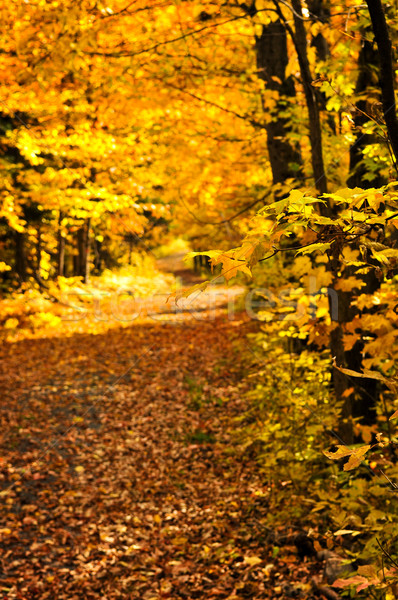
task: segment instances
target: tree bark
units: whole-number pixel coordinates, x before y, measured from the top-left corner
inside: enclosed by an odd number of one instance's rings
[[[309,134],[310,138],[312,163],[316,189],[322,194],[327,192],[327,181],[323,161],[322,136],[319,112],[315,90],[312,84],[312,77],[309,64],[307,50],[307,36],[304,24],[301,4],[301,0],[292,0],[293,13],[293,17],[295,25],[295,39],[293,39],[296,47],[304,89],[309,119]]]
[[[396,107],[394,87],[394,82],[395,78],[392,57],[392,46],[381,0],[366,0],[372,23],[373,30],[378,50],[380,62],[380,84],[384,116],[385,121],[392,149],[395,159],[396,164],[398,161],[398,120],[396,112]]]
[[[363,132],[363,126],[371,120],[367,114],[368,109],[366,100],[359,100],[357,104],[358,109],[354,116],[354,127],[357,132],[355,141],[350,150],[350,164],[349,169],[350,175],[347,181],[348,187],[378,187],[387,183],[379,177],[370,182],[364,177],[367,173],[365,165],[363,163],[363,150],[370,144],[375,142],[374,138],[369,134]],[[365,91],[369,91],[378,87],[379,83],[377,76],[378,66],[378,56],[376,51],[372,42],[364,39],[362,43],[362,47],[358,59],[358,76],[355,91],[355,95],[363,95]],[[365,34],[369,35],[368,29]]]
[[[95,239],[93,241],[94,267],[97,274],[100,274],[102,271],[102,251],[101,253],[102,246],[102,242],[99,241]],[[128,264],[132,265],[131,264],[131,255],[129,255],[129,260]]]
[[[63,218],[63,214],[60,210],[59,214],[58,227],[58,255],[57,257],[58,261],[57,268],[57,272],[58,276],[63,277],[65,276],[65,238],[62,234],[62,229],[61,225]]]
[[[327,24],[330,20],[330,9],[323,0],[307,0],[308,9],[312,16],[316,17],[313,21],[320,21]],[[318,33],[317,35],[312,37],[311,46],[315,47],[317,59],[320,61],[325,61],[330,54],[328,43],[322,34]]]
[[[82,277],[84,283],[88,283],[89,276],[90,256],[90,237],[91,219],[87,219],[83,226],[78,230],[77,235],[77,247],[78,253],[76,258],[75,271],[76,275]]]
[[[330,23],[330,9],[323,0],[308,0],[307,5],[310,12],[310,18],[312,18],[312,23],[320,22],[323,23]],[[316,54],[317,62],[325,62],[330,55],[330,51],[328,43],[322,33],[317,33],[316,35],[312,35],[310,45],[316,49]],[[326,116],[326,120],[333,134],[336,135],[336,124],[334,116],[326,110],[327,100],[326,94],[318,88],[315,88],[315,92],[319,105],[319,109],[321,113],[325,111]],[[315,69],[315,74],[318,78],[319,73],[316,64]]]
[[[355,442],[354,427],[354,420],[363,425],[371,425],[375,422],[376,416],[375,406],[377,398],[377,384],[376,380],[351,378],[333,366],[333,385],[336,397],[341,404],[341,410],[338,431],[344,443],[351,444]],[[362,371],[362,354],[363,344],[361,340],[357,341],[351,350],[345,352],[344,345],[344,325],[350,323],[359,312],[351,303],[356,295],[354,292],[344,292],[336,289],[338,296],[338,318],[330,336],[330,348],[332,356],[336,365],[358,372]],[[351,394],[347,391],[352,388]],[[348,277],[351,273],[343,275]],[[338,282],[336,277],[334,283]],[[342,267],[339,260],[339,267]]]
[[[27,280],[27,266],[25,241],[25,233],[16,231],[14,235],[15,245],[15,270],[19,279],[21,283]]]
[[[261,36],[256,36],[256,53],[258,77],[266,82],[268,89],[278,92],[279,98],[275,112],[275,118],[266,125],[267,137],[267,145],[273,177],[273,184],[282,183],[290,178],[297,179],[302,179],[302,160],[298,144],[294,145],[287,137],[291,129],[288,119],[279,116],[286,108],[284,104],[287,97],[291,101],[295,96],[295,89],[292,77],[286,78],[285,74],[288,61],[286,29],[280,20],[263,26]]]
[[[369,425],[375,423],[378,388],[376,380],[350,378],[334,368],[333,377],[335,390],[338,397],[343,401],[342,412],[342,421],[340,425],[339,432],[345,442],[354,443],[353,418],[362,424]],[[355,290],[351,292],[338,292],[339,314],[339,322],[332,335],[331,342],[332,353],[336,358],[336,364],[358,372],[362,370],[362,356],[363,344],[361,340],[357,341],[351,350],[346,352],[343,345],[344,324],[352,321],[355,316],[361,314],[359,310],[352,306],[352,302],[356,295]],[[378,176],[370,182],[366,178],[367,170],[363,160],[363,151],[370,144],[375,142],[373,136],[363,133],[363,126],[372,119],[366,114],[369,110],[366,100],[360,100],[357,105],[358,109],[354,117],[354,124],[357,131],[356,139],[350,150],[350,175],[347,181],[349,187],[360,187],[365,189],[374,186],[379,187],[387,183],[384,179]],[[358,77],[355,91],[357,95],[365,95],[368,99],[369,92],[382,85],[377,76],[379,69],[379,56],[372,42],[364,38],[358,60]],[[374,293],[379,287],[380,283],[372,271],[360,277],[366,284],[366,288],[361,288],[361,293]],[[356,267],[345,267],[345,276],[356,276]],[[355,391],[348,396],[343,394],[351,387]],[[364,32],[369,38],[370,30]]]
[[[323,162],[322,139],[319,111],[314,87],[312,85],[312,77],[309,64],[307,50],[307,36],[304,23],[301,4],[300,0],[292,0],[293,16],[295,27],[295,32],[285,18],[282,12],[278,2],[274,0],[274,4],[280,18],[291,37],[295,47],[298,59],[307,107],[309,122],[309,134],[311,149],[311,156],[315,186],[319,193],[322,194],[327,192],[327,181]],[[329,208],[321,204],[320,209],[322,214],[327,214]]]
[[[41,270],[42,248],[42,240],[41,225],[40,221],[37,225],[37,231],[36,254],[36,265],[35,269],[36,273],[36,280],[39,284],[40,291],[42,291],[42,285]]]

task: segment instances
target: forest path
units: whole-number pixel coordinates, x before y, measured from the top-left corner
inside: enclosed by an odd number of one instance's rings
[[[0,384],[4,394],[0,413],[2,434],[1,469],[0,561],[2,598],[74,600],[126,598],[135,600],[202,599],[281,598],[292,565],[299,596],[302,582],[308,575],[308,565],[277,559],[266,539],[268,530],[260,525],[267,510],[267,485],[249,459],[238,455],[234,435],[244,408],[242,379],[245,369],[242,342],[252,325],[243,313],[233,318],[220,311],[202,311],[200,320],[187,311],[159,322],[154,318],[140,318],[125,327],[115,327],[99,334],[75,333],[69,336],[26,340],[4,345],[0,352],[3,368]]]
[[[161,270],[169,273],[173,273],[176,277],[181,277],[185,284],[196,283],[201,280],[201,277],[188,267],[186,262],[184,260],[185,255],[186,257],[186,252],[177,252],[158,259],[156,260],[157,267]]]

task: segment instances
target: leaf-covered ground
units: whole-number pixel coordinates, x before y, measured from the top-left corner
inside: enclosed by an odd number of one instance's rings
[[[103,599],[123,598],[145,600],[175,599],[312,598],[310,579],[311,564],[298,559],[292,546],[280,551],[269,542],[269,532],[263,524],[267,511],[267,481],[260,477],[254,463],[237,448],[235,432],[244,409],[245,335],[254,324],[240,314],[229,320],[222,309],[207,313],[202,305],[199,318],[188,311],[165,320],[139,318],[127,327],[115,327],[96,333],[74,333],[69,336],[22,340],[4,345],[0,355],[3,363],[1,417],[1,593],[1,599]],[[220,290],[217,302],[225,300]]]

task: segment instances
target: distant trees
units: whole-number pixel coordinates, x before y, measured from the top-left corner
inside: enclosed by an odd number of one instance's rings
[[[60,276],[78,276],[87,281],[90,269],[101,270],[105,265],[120,262],[128,255],[128,247],[123,241],[127,233],[144,236],[147,223],[157,223],[160,217],[169,219],[168,201],[156,187],[155,174],[149,176],[146,168],[152,161],[149,152],[151,110],[146,109],[144,133],[139,126],[143,118],[134,102],[128,107],[127,97],[133,88],[130,81],[122,85],[123,67],[114,73],[110,73],[107,59],[89,58],[89,50],[97,50],[97,37],[102,29],[106,31],[106,18],[109,13],[84,2],[77,5],[72,2],[56,5],[51,3],[27,4],[22,12],[19,2],[10,2],[3,13],[5,33],[0,44],[4,68],[0,76],[2,99],[0,110],[0,168],[2,179],[0,194],[0,236],[3,289],[24,284],[45,287],[48,279]]]

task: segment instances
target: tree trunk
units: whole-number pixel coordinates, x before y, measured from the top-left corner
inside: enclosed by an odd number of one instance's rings
[[[376,406],[378,391],[377,381],[371,379],[350,378],[334,368],[333,378],[337,396],[343,401],[342,416],[342,421],[339,432],[345,442],[354,443],[353,420],[357,420],[360,424],[371,425],[376,421]],[[360,100],[357,104],[358,109],[354,117],[354,123],[356,131],[356,139],[350,150],[350,174],[346,184],[351,188],[360,187],[364,189],[375,186],[379,187],[387,183],[382,177],[378,176],[370,182],[366,178],[367,170],[363,160],[363,152],[366,147],[376,141],[372,135],[363,133],[363,126],[372,119],[368,116],[369,108],[366,100]],[[336,357],[336,364],[358,372],[362,370],[362,356],[363,342],[358,340],[350,351],[344,351],[343,343],[344,325],[352,321],[354,317],[360,314],[359,310],[352,306],[352,302],[355,298],[356,294],[354,289],[352,292],[338,292],[339,300],[339,323],[332,336],[331,345],[332,354]],[[377,75],[379,67],[378,55],[372,42],[364,38],[358,60],[358,76],[355,93],[369,98],[374,94],[374,90],[378,88],[379,82]],[[360,293],[373,293],[378,289],[380,284],[373,271],[361,276],[361,280],[366,283],[366,287],[361,289]],[[356,276],[356,267],[345,267],[344,276]],[[349,388],[353,388],[353,392],[348,396],[344,394]],[[367,29],[363,38],[369,37],[371,32]]]
[[[330,20],[330,9],[323,0],[308,0],[307,4],[313,23],[320,22],[329,24]],[[317,62],[325,62],[330,55],[329,44],[321,32],[311,37],[311,47],[316,48],[316,54]],[[334,136],[336,134],[336,124],[334,116],[329,112],[326,111],[327,99],[326,94],[315,87],[315,93],[318,99],[320,112],[325,112],[327,122]],[[317,69],[317,65],[315,65],[315,74],[318,78],[319,74]]]
[[[42,291],[42,285],[41,270],[42,248],[41,222],[39,222],[37,226],[37,232],[36,255],[36,265],[35,269],[36,275],[36,281],[38,282],[40,291]]]
[[[75,276],[83,277],[84,248],[84,227],[82,227],[77,230],[76,236],[77,254],[74,260],[74,266]]]
[[[320,21],[327,24],[330,20],[330,8],[325,4],[323,0],[308,0],[307,3],[308,9],[311,15],[315,17],[313,21]],[[322,34],[318,33],[317,35],[312,37],[311,46],[315,47],[317,59],[320,61],[325,61],[330,54],[328,43]]]
[[[75,274],[82,277],[84,283],[88,283],[89,276],[90,254],[90,230],[91,220],[87,219],[83,226],[78,230],[77,235],[77,247],[78,253],[76,258],[75,269]]]
[[[300,0],[292,0],[294,15],[296,44],[308,110],[310,127],[310,138],[312,153],[312,159],[315,183],[320,193],[325,193],[327,185],[322,155],[322,137],[318,105],[315,91],[311,84],[312,77],[310,71],[306,48],[306,33],[303,20],[300,18],[302,14]],[[341,420],[339,426],[339,433],[343,441],[349,444],[355,442],[353,426],[354,419],[358,419],[362,424],[371,424],[375,418],[375,400],[374,395],[376,391],[374,381],[358,384],[337,369],[333,367],[333,381],[336,397],[342,403]],[[337,366],[345,366],[355,371],[361,370],[362,343],[358,341],[350,351],[345,351],[343,338],[344,332],[344,324],[352,321],[357,312],[351,303],[355,292],[343,292],[338,289],[338,315],[335,328],[331,331],[330,344],[331,353]],[[334,285],[338,280],[337,273],[342,270],[342,265],[339,256],[331,261],[330,267],[334,278]],[[349,388],[354,388],[353,392],[349,393]],[[351,274],[346,271],[345,276]]]
[[[295,96],[295,89],[292,77],[286,78],[285,73],[288,61],[286,30],[280,20],[263,26],[261,36],[256,36],[256,53],[258,77],[267,83],[267,89],[279,92],[279,98],[275,112],[275,118],[266,125],[267,137],[267,144],[274,184],[283,182],[290,178],[297,179],[302,178],[302,160],[298,144],[294,144],[287,138],[291,128],[289,120],[280,116],[286,109],[285,102],[286,97],[292,100]]]
[[[94,267],[97,274],[100,274],[102,271],[102,251],[101,253],[102,242],[99,241],[95,239],[93,240],[94,262]],[[129,263],[131,266],[131,256],[129,256]]]
[[[315,185],[320,194],[327,193],[327,181],[323,161],[322,136],[319,112],[315,89],[312,85],[312,77],[309,64],[307,50],[307,36],[304,24],[301,4],[301,0],[292,0],[293,13],[293,17],[295,25],[295,37],[294,41],[297,51],[309,119],[309,133],[311,148],[311,154]]]
[[[131,267],[132,261],[133,241],[133,238],[130,234],[128,242],[129,247],[128,254],[128,263]]]
[[[327,192],[327,180],[324,167],[322,144],[322,134],[320,120],[319,109],[315,89],[312,85],[313,78],[312,78],[307,51],[307,35],[304,23],[304,19],[300,0],[292,0],[293,16],[295,31],[292,28],[284,16],[277,0],[273,0],[274,5],[284,27],[289,34],[295,47],[300,68],[301,77],[305,96],[309,123],[309,134],[311,150],[311,159],[315,186],[319,193],[323,194]],[[321,203],[319,209],[322,215],[329,215],[329,206]]]
[[[26,240],[24,232],[15,232],[14,236],[15,244],[15,270],[19,279],[20,283],[26,281],[27,277],[27,266],[26,255],[25,240]]]
[[[363,132],[363,126],[371,120],[370,116],[366,115],[369,111],[367,104],[367,100],[363,99],[358,101],[357,106],[357,110],[354,116],[354,127],[356,131],[356,139],[350,150],[350,175],[347,181],[348,187],[379,187],[387,182],[378,177],[370,182],[365,179],[367,171],[363,161],[363,150],[369,145],[376,141],[372,135]],[[379,63],[377,53],[372,42],[364,39],[362,43],[362,47],[358,59],[358,65],[359,71],[355,90],[355,94],[364,96],[364,92],[366,92],[366,98],[370,98],[379,84],[377,74]],[[371,34],[368,28],[364,33],[368,36]]]
[[[354,443],[353,418],[362,424],[369,425],[375,423],[378,388],[376,380],[350,378],[334,368],[333,378],[337,396],[343,401],[342,415],[343,419],[340,428],[340,436],[348,443]],[[350,150],[350,175],[346,183],[351,188],[360,187],[364,189],[375,186],[379,187],[387,183],[382,177],[378,176],[370,182],[365,178],[367,171],[366,166],[363,162],[363,152],[366,147],[376,141],[372,135],[363,133],[363,126],[372,119],[367,114],[369,110],[366,100],[360,100],[357,105],[358,109],[354,117],[354,124],[357,132],[355,141]],[[343,345],[344,324],[351,322],[356,315],[360,314],[359,310],[351,305],[357,293],[353,292],[339,292],[339,323],[332,336],[331,345],[332,354],[336,357],[336,364],[358,372],[362,370],[362,355],[363,345],[362,341],[357,341],[351,350],[345,352]],[[358,76],[355,93],[370,98],[380,83],[377,76],[379,68],[379,60],[377,52],[372,42],[364,39],[358,59]],[[380,284],[373,271],[361,276],[367,287],[361,289],[361,293],[373,293],[378,289]],[[345,276],[355,276],[356,267],[345,267]],[[354,388],[353,392],[348,396],[343,394],[350,388]],[[370,30],[366,29],[364,38],[369,37]]]
[[[65,277],[65,238],[62,234],[62,229],[61,225],[63,218],[63,214],[60,210],[58,224],[58,253],[57,275],[61,277]]]
[[[381,0],[366,0],[372,23],[373,30],[378,49],[380,64],[380,84],[384,116],[390,142],[395,159],[395,166],[397,166],[398,158],[398,120],[396,112],[396,107],[394,86],[395,78],[392,57],[392,46]]]
[[[91,224],[91,219],[89,218],[86,223],[85,246],[85,252],[84,275],[84,283],[88,283],[90,272],[90,250],[91,242],[90,238]]]

